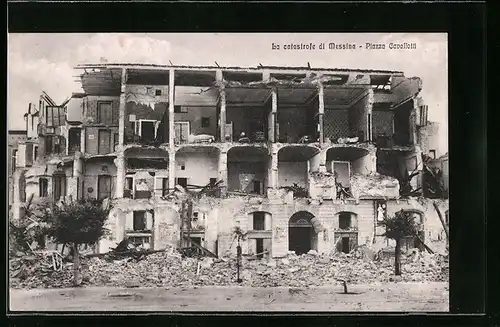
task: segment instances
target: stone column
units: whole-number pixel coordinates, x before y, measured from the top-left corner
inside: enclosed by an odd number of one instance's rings
[[[81,132],[80,148],[80,152],[85,153],[86,151],[86,128],[84,127],[82,127]]]
[[[69,194],[73,199],[74,200],[78,200],[78,192],[80,188],[81,183],[83,174],[83,161],[82,156],[80,152],[76,152],[75,157],[73,164],[73,175],[69,182],[69,190],[70,190]]]
[[[325,150],[321,150],[321,151],[319,154],[319,161],[320,159],[319,166],[319,172],[325,173],[327,170],[326,164],[327,158],[327,149],[323,149]]]
[[[122,69],[121,82],[120,92],[119,115],[119,150],[120,152],[123,148],[125,136],[125,132],[126,102],[126,86],[127,72],[125,68]],[[123,195],[123,187],[121,191]]]
[[[123,151],[119,151],[117,158],[114,161],[115,164],[117,168],[116,189],[116,198],[123,198],[124,193],[125,181],[126,170],[125,163],[125,157]]]
[[[224,86],[220,86],[220,104],[219,121],[220,127],[220,142],[224,143],[226,140],[226,94]],[[233,140],[235,136],[233,134]]]
[[[276,120],[278,107],[277,90],[276,88],[273,88],[271,92],[271,114],[269,118],[270,118],[268,123],[269,125],[269,141],[274,142],[276,142]]]
[[[174,188],[176,183],[175,182],[175,172],[176,166],[175,155],[175,151],[173,150],[169,150],[169,171],[168,182],[170,191],[172,191]]]
[[[271,214],[265,213],[265,230],[272,230],[272,218]]]
[[[218,135],[219,133],[219,138],[218,142],[222,142],[222,143],[226,141],[226,127],[225,129],[226,121],[226,98],[225,87],[223,83],[224,81],[222,70],[216,70],[216,80],[219,84],[219,101],[217,105],[219,110],[219,117],[218,122],[219,126]]]
[[[318,89],[318,93],[319,105],[318,110],[319,114],[318,118],[319,136],[320,141],[319,139],[320,146],[322,146],[324,142],[324,132],[323,123],[324,109],[325,111],[324,104],[324,88],[323,84],[319,84]]]
[[[368,91],[368,95],[367,122],[367,134],[368,134],[365,138],[365,140],[367,140],[370,142],[374,141],[373,140],[373,117],[372,113],[373,109],[374,97],[374,93],[373,89],[370,88]]]
[[[221,189],[221,194],[223,197],[226,193],[228,188],[228,177],[227,156],[227,151],[222,149],[219,155],[218,168],[219,177],[218,179],[223,181],[223,183]]]
[[[272,149],[270,161],[270,169],[269,184],[269,188],[276,189],[278,186],[278,150],[274,147],[272,147]]]
[[[168,118],[169,116],[169,147],[171,151],[174,151],[175,139],[174,115],[175,115],[174,111],[175,103],[175,70],[170,68],[169,73],[169,113]]]

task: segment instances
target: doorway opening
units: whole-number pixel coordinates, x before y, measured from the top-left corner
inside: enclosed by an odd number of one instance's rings
[[[317,235],[314,230],[311,220],[314,216],[310,213],[306,211],[296,212],[290,219],[289,222],[289,250],[294,252],[298,255],[307,253],[311,250],[317,250]]]

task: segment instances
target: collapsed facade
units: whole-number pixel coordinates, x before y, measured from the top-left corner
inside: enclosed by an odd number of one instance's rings
[[[341,251],[348,252],[361,244],[377,250],[388,245],[379,222],[385,214],[392,214],[402,209],[413,213],[420,225],[419,237],[422,241],[444,239],[448,221],[447,180],[447,159],[436,158],[438,125],[427,121],[427,107],[419,95],[423,82],[418,78],[406,78],[402,72],[388,71],[272,67],[238,68],[113,64],[79,65],[83,93],[74,94],[60,106],[43,94],[36,114],[39,124],[26,127],[36,131],[30,142],[19,145],[13,178],[12,212],[15,220],[24,214],[22,209],[31,198],[50,198],[56,201],[87,198],[110,199],[114,205],[106,225],[112,234],[99,245],[99,252],[107,251],[125,238],[150,249],[161,249],[168,245],[183,247],[194,243],[220,257],[236,252],[234,227],[239,227],[247,236],[241,244],[243,253],[249,255],[279,257],[292,250],[297,253]],[[198,193],[187,211],[181,200],[171,195],[178,185]],[[445,219],[440,219],[433,202],[437,204]],[[406,246],[417,246],[413,237]],[[27,122],[34,113],[28,112]]]

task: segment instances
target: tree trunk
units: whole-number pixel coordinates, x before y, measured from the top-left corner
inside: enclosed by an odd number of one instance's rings
[[[345,280],[343,280],[344,294],[347,294],[348,293],[347,284]]]
[[[396,241],[395,252],[395,274],[396,276],[400,276],[401,274],[401,266],[400,262],[401,252],[401,239],[397,238],[399,239],[394,240]]]
[[[81,281],[80,272],[80,259],[78,246],[77,244],[73,244],[73,259],[74,279],[74,285],[75,287],[80,285]]]

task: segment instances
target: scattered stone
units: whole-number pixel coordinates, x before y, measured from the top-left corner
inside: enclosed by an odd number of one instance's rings
[[[394,259],[373,261],[367,259],[361,254],[355,251],[350,255],[335,253],[328,255],[316,255],[312,254],[298,255],[292,254],[280,259],[246,261],[240,269],[240,275],[243,286],[266,287],[280,286],[299,287],[337,285],[339,279],[346,280],[348,284],[397,282],[401,281],[406,282],[449,281],[448,256],[420,252],[416,260],[414,255],[401,257],[402,276],[394,276]],[[114,258],[100,257],[82,258],[82,285],[126,287],[184,287],[188,288],[215,285],[220,286],[237,285],[237,268],[236,259],[232,258],[213,259],[209,258],[182,258],[167,251],[143,255],[138,258]],[[28,257],[14,258],[9,261],[11,287],[20,288],[48,288],[71,287],[73,282],[72,263],[65,262],[59,270],[53,270],[52,261],[41,255],[31,255]]]

